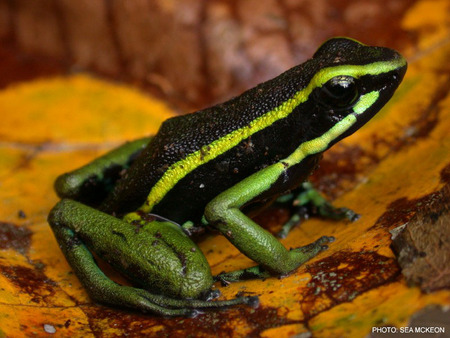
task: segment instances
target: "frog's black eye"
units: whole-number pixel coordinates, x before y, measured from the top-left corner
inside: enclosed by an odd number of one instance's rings
[[[336,76],[327,81],[322,87],[317,90],[316,95],[316,99],[319,103],[331,108],[337,109],[341,109],[351,107],[356,101],[358,97],[359,91],[357,81],[355,78],[348,76]]]

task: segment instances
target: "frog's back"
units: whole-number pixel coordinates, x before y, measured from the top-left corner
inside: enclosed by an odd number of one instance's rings
[[[250,137],[245,137],[245,131],[259,118],[283,103],[304,85],[312,75],[305,73],[300,65],[274,79],[264,83],[225,103],[190,114],[176,117],[166,120],[150,144],[141,154],[109,197],[104,207],[105,211],[121,214],[135,210],[145,202],[151,190],[171,167],[177,164],[177,172],[181,178],[164,199],[154,204],[162,204],[154,207],[152,212],[163,214],[175,204],[179,211],[180,207],[176,201],[183,196],[188,196],[190,209],[200,210],[209,199],[214,197],[215,191],[223,191],[252,173],[280,159],[291,151],[297,143],[294,139],[300,140],[296,132],[292,132],[293,122],[283,121],[275,128],[265,128]],[[228,150],[224,150],[232,132],[239,143]],[[197,163],[192,171],[192,155],[197,153]],[[193,182],[199,187],[191,187]],[[208,189],[213,183],[215,188]],[[174,216],[172,211],[167,217]],[[299,132],[305,128],[298,127]],[[180,174],[185,168],[186,172]],[[168,201],[173,201],[167,206]],[[242,131],[242,137],[238,135]]]
[[[301,64],[275,78],[247,91],[241,95],[221,104],[190,114],[176,117],[166,120],[162,125],[153,143],[153,149],[161,149],[165,147],[165,162],[173,163],[182,159],[188,154],[198,151],[203,147],[223,138],[239,129],[247,127],[262,116],[278,107],[295,93],[306,85],[313,74],[311,71],[305,72]],[[168,144],[172,147],[167,148]]]
[[[214,197],[250,175],[289,156],[300,144],[320,136],[337,122],[331,110],[318,104],[315,99],[309,99],[313,91],[321,88],[322,74],[319,70],[331,69],[330,74],[341,65],[361,65],[378,71],[376,60],[392,59],[392,51],[375,47],[369,47],[348,39],[334,39],[322,45],[311,59],[225,103],[188,115],[176,117],[164,122],[158,133],[116,186],[104,206],[105,211],[123,214],[138,209],[142,212],[153,212],[180,222],[200,217],[206,204]],[[268,187],[272,195],[291,188],[307,176],[313,168],[320,153],[314,153],[291,168],[289,172],[276,184],[279,191],[273,191],[273,187]],[[316,74],[320,75],[309,89],[304,90]],[[336,138],[329,145],[340,140]]]

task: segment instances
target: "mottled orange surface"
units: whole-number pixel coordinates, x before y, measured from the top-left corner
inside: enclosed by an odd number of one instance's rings
[[[224,298],[230,298],[242,291],[260,296],[261,304],[257,309],[238,307],[219,312],[208,312],[195,318],[162,318],[93,304],[67,264],[46,221],[47,214],[58,199],[52,188],[53,180],[61,173],[80,166],[121,142],[156,132],[161,122],[173,113],[164,104],[126,87],[94,79],[84,75],[32,81],[10,87],[0,92],[0,299],[0,336],[43,336],[54,329],[61,336],[77,336],[139,334],[226,336],[234,335],[289,336],[309,331],[315,336],[366,336],[374,326],[392,325],[405,326],[413,314],[431,304],[450,305],[450,293],[447,289],[424,295],[419,288],[406,285],[390,247],[390,230],[405,223],[422,207],[426,197],[450,184],[442,174],[450,169],[450,73],[448,67],[450,55],[449,1],[419,1],[408,12],[402,23],[404,29],[418,37],[415,49],[401,51],[409,60],[409,69],[402,85],[390,103],[365,127],[327,153],[314,181],[335,197],[334,205],[350,207],[363,216],[355,223],[311,219],[294,229],[283,242],[288,248],[304,245],[323,235],[334,235],[337,239],[330,248],[287,277],[243,282],[220,288]],[[251,266],[252,262],[241,254],[222,236],[212,235],[199,243],[215,273]],[[284,210],[271,210],[257,219],[273,230],[288,217]]]

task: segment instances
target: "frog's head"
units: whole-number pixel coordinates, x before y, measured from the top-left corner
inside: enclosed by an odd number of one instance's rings
[[[328,134],[328,147],[356,131],[376,114],[392,96],[402,80],[407,68],[406,60],[397,52],[388,48],[367,46],[349,38],[334,38],[327,41],[319,48],[310,61],[316,70],[309,83],[309,101],[314,104],[313,117],[316,121],[315,125],[321,126],[317,131],[317,135]]]

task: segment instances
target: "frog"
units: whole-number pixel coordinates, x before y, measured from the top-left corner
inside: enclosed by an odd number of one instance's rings
[[[331,218],[356,218],[351,209],[337,208],[317,197],[308,185],[308,178],[315,169],[324,151],[362,127],[389,101],[401,82],[407,69],[407,62],[399,53],[389,48],[370,46],[350,38],[336,37],[325,41],[310,59],[261,84],[225,102],[190,114],[176,116],[164,121],[155,135],[128,142],[85,165],[58,177],[55,182],[55,190],[61,199],[49,213],[48,221],[63,253],[81,283],[95,302],[165,316],[194,316],[209,309],[223,309],[235,306],[258,307],[259,297],[250,293],[236,295],[233,299],[219,300],[215,282],[239,282],[250,278],[261,279],[288,275],[326,249],[335,238],[324,235],[311,244],[288,249],[271,233],[253,220],[253,216],[289,194],[311,199]],[[226,237],[240,252],[257,264],[250,267],[213,276],[205,256],[192,236],[199,229],[211,229]],[[131,283],[117,283],[105,274],[96,262],[99,257],[129,279]]]

